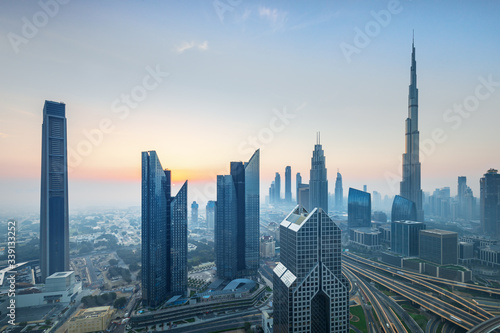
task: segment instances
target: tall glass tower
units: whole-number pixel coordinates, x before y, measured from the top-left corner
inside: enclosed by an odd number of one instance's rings
[[[309,207],[311,210],[317,207],[322,208],[328,215],[328,184],[327,177],[326,160],[322,146],[320,143],[320,137],[318,132],[317,143],[314,148],[313,155],[311,159],[311,165],[309,186],[310,203]]]
[[[342,176],[338,170],[335,185],[335,208],[338,212],[343,210],[343,193]]]
[[[143,302],[149,306],[156,307],[162,304],[169,296],[186,294],[187,288],[187,180],[183,185],[175,197],[171,198],[171,171],[163,169],[155,151],[142,152],[142,283],[142,292]]]
[[[217,175],[217,198],[215,232],[215,245],[217,273],[220,278],[229,279],[243,276],[256,274],[259,264],[259,240],[260,228],[259,224],[260,204],[259,183],[260,153],[258,149],[248,162],[231,162],[231,175]]]
[[[68,186],[67,163],[67,129],[65,111],[65,104],[49,101],[45,101],[43,112],[42,137],[41,193],[40,218],[40,262],[42,282],[54,272],[69,271],[69,231],[68,208]]]
[[[280,223],[280,231],[281,251],[280,262],[275,268],[273,274],[274,296],[273,306],[274,314],[273,332],[283,333],[302,332],[313,333],[337,332],[349,332],[349,302],[348,281],[341,273],[341,230],[321,208],[314,208],[310,214],[299,205]]]
[[[291,166],[286,166],[285,171],[285,202],[287,203],[291,203],[292,201],[291,181]]]
[[[403,155],[402,176],[402,180],[400,184],[400,195],[405,198],[414,202],[416,206],[417,214],[417,221],[423,221],[424,215],[422,206],[423,194],[421,187],[421,165],[419,161],[419,141],[418,118],[418,99],[417,78],[416,69],[415,50],[414,43],[412,43],[412,51],[411,70],[409,91],[408,104],[408,117],[405,123],[405,133],[406,143],[405,152]]]

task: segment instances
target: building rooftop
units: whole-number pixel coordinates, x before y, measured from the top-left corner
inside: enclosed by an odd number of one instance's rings
[[[419,232],[428,233],[439,235],[458,235],[458,233],[456,232],[449,231],[445,230],[435,229],[425,229],[427,230],[422,230]]]
[[[72,271],[66,271],[62,272],[58,272],[54,273],[51,275],[47,277],[47,279],[58,278],[67,277],[75,273]]]
[[[400,221],[396,221],[393,223],[399,223],[411,225],[418,225],[423,224],[423,222],[413,221],[407,220],[404,220]]]
[[[81,310],[70,319],[70,321],[74,321],[95,317],[101,317],[107,314],[111,307],[109,306],[102,306],[100,307],[95,307]]]

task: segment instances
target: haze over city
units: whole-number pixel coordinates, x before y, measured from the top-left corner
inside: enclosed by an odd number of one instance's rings
[[[55,14],[33,31],[25,27],[43,8],[37,2],[11,1],[0,4],[1,52],[3,85],[1,90],[0,141],[2,155],[0,186],[8,190],[2,191],[0,209],[21,208],[37,210],[40,199],[40,172],[42,108],[44,100],[63,101],[67,106],[70,209],[90,205],[140,205],[140,151],[156,150],[164,167],[170,169],[176,188],[189,179],[189,202],[215,200],[215,175],[229,173],[229,161],[247,161],[257,147],[261,149],[261,197],[263,201],[275,172],[283,173],[286,165],[292,165],[292,173],[301,172],[304,181],[308,181],[311,155],[318,131],[325,154],[331,193],[337,169],[343,174],[345,196],[348,187],[363,188],[391,195],[399,193],[409,79],[410,54],[413,30],[417,49],[422,179],[422,190],[430,193],[437,187],[449,186],[456,195],[456,176],[465,175],[475,195],[479,195],[479,179],[489,168],[498,166],[500,160],[495,152],[498,140],[500,69],[498,35],[500,6],[494,1],[483,1],[480,6],[471,2],[422,3],[414,1],[315,2],[315,7],[300,3],[240,1],[222,9],[209,2],[159,2],[147,7],[143,2],[70,2],[61,6]]]

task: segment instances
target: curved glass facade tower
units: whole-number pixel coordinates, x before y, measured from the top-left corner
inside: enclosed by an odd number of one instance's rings
[[[351,188],[349,188],[348,199],[348,228],[354,228],[371,227],[371,195],[370,193]]]
[[[391,222],[398,221],[402,221],[407,220],[412,221],[416,221],[417,217],[417,211],[416,206],[414,202],[403,197],[398,195],[396,195],[393,202],[391,216]]]

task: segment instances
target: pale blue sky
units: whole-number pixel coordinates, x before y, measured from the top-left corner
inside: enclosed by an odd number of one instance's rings
[[[500,86],[494,86],[488,97],[480,101],[468,117],[443,119],[446,110],[474,95],[482,77],[500,83],[500,3],[493,1],[399,1],[326,1],[304,2],[278,1],[71,1],[61,4],[53,17],[45,13],[38,1],[4,1],[0,2],[0,61],[1,65],[0,114],[1,186],[11,188],[12,193],[1,195],[1,206],[27,206],[36,208],[39,202],[41,119],[44,99],[62,101],[67,104],[68,146],[75,151],[86,138],[85,133],[97,128],[103,119],[109,119],[113,127],[70,171],[70,207],[91,204],[140,204],[140,151],[157,150],[163,165],[182,178],[190,178],[190,199],[201,201],[214,198],[211,188],[216,174],[228,173],[230,160],[247,160],[253,147],[248,138],[274,127],[273,139],[257,141],[261,151],[261,185],[264,195],[276,170],[284,173],[285,165],[291,165],[293,176],[298,170],[307,181],[316,131],[320,131],[327,159],[331,193],[337,168],[342,171],[346,195],[348,186],[360,188],[363,184],[384,194],[396,194],[401,155],[404,149],[404,121],[406,117],[412,30],[415,30],[420,108],[421,141],[428,140],[436,129],[442,129],[446,139],[422,159],[422,182],[424,191],[432,191],[437,187],[449,186],[456,192],[457,176],[464,174],[477,197],[479,177],[490,167],[500,167],[498,154]],[[168,74],[125,118],[116,108],[122,94],[130,94],[155,67]],[[355,45],[357,29],[371,31],[367,45],[361,45],[348,62],[340,45]],[[285,109],[296,116],[273,127],[276,111]],[[386,22],[378,23],[372,13],[393,10]],[[26,36],[26,22],[39,25],[36,32]],[[26,38],[14,49],[13,39]]]

